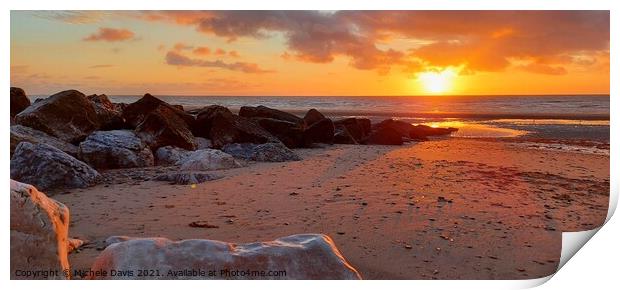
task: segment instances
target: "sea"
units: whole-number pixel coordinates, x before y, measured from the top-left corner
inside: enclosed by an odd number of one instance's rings
[[[261,105],[289,112],[301,116],[310,109],[314,108],[331,118],[364,117],[376,122],[389,118],[397,119],[415,124],[424,124],[436,127],[455,127],[460,129],[450,137],[457,138],[493,138],[518,142],[525,144],[531,143],[551,149],[580,151],[597,154],[609,154],[610,126],[610,95],[533,95],[523,96],[513,95],[491,96],[177,96],[155,95],[168,103],[182,105],[187,110],[196,109],[210,105],[222,105],[236,112],[243,106],[256,106]],[[132,103],[142,96],[110,95],[110,99],[114,102]]]

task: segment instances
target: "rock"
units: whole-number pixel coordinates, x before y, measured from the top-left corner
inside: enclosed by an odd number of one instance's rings
[[[296,161],[303,160],[297,154],[282,144],[280,143],[266,143],[262,144],[242,143],[236,143],[234,144],[228,144],[223,147],[222,150],[236,158],[262,162],[277,162]]]
[[[339,125],[335,127],[334,138],[334,143],[337,144],[358,144],[357,140],[355,139],[344,125]]]
[[[11,279],[69,279],[62,273],[70,267],[67,255],[68,243],[69,209],[61,203],[49,198],[43,193],[37,190],[34,186],[11,180],[10,185],[11,190],[10,199],[10,257]],[[23,275],[22,271],[40,271],[38,276],[32,276]],[[48,274],[51,270],[59,274],[46,277],[41,275],[42,271]]]
[[[31,184],[42,190],[57,188],[83,188],[93,185],[99,180],[100,176],[98,172],[83,162],[52,146],[40,143],[34,144],[27,142],[21,142],[16,148],[10,162],[11,178],[26,183]]]
[[[11,118],[15,117],[16,115],[24,110],[31,105],[30,101],[27,97],[23,89],[15,87],[10,87],[10,114]]]
[[[170,145],[190,150],[194,150],[197,146],[195,142],[194,137],[187,124],[178,114],[175,109],[165,105],[161,105],[149,112],[145,119],[138,126],[135,130],[138,136],[146,142],[151,149],[155,150],[160,147]]]
[[[70,143],[75,143],[80,142],[99,127],[99,121],[93,104],[81,92],[74,90],[69,90],[58,93],[38,102],[36,102],[14,117],[17,124],[33,128]]]
[[[67,243],[67,253],[70,253],[77,250],[85,244],[86,243],[82,240],[78,239],[74,239],[70,238]]]
[[[220,148],[226,144],[237,143],[254,143],[258,144],[274,142],[280,142],[277,138],[264,129],[255,122],[249,119],[235,115],[229,115],[222,113],[215,113],[211,121],[211,127],[209,132],[209,136],[213,144],[213,148]]]
[[[402,145],[403,143],[402,137],[401,133],[392,128],[388,127],[379,127],[379,128],[371,132],[370,136],[366,139],[364,141],[365,144],[388,145]]]
[[[186,127],[191,128],[195,125],[195,120],[193,116],[176,107],[165,102],[147,93],[139,100],[126,106],[123,111],[122,116],[127,124],[131,128],[137,128],[148,116],[152,112],[162,107],[167,108],[169,113],[175,115],[186,123]]]
[[[274,136],[289,148],[294,148],[303,147],[304,135],[304,129],[302,125],[298,123],[291,122],[268,118],[254,118],[253,120],[257,122],[261,127]]]
[[[166,181],[170,182],[174,184],[180,184],[184,185],[191,184],[199,184],[204,182],[219,179],[223,177],[212,173],[188,172],[178,172],[174,173],[163,174],[154,178],[159,181]]]
[[[182,170],[195,170],[193,171],[212,170],[229,169],[233,168],[242,167],[242,165],[235,160],[233,156],[224,152],[218,150],[212,149],[204,149],[191,152],[191,154],[186,158],[182,160],[181,167]]]
[[[131,131],[127,130],[115,130],[111,131],[96,131],[88,137],[79,145],[78,158],[84,161],[96,169],[110,169],[121,168],[146,167],[154,165],[154,157],[151,151],[146,144]]]
[[[297,124],[301,124],[303,127],[304,120],[301,118],[292,114],[278,110],[266,107],[261,105],[256,107],[246,106],[241,107],[239,111],[239,116],[249,118],[267,118],[285,121]]]
[[[397,120],[389,119],[387,119],[377,124],[375,124],[374,128],[377,129],[383,128],[387,128],[391,129],[395,131],[402,137],[410,138],[410,132],[415,128],[412,124],[405,122]]]
[[[326,118],[324,115],[317,110],[313,108],[314,109],[310,109],[305,115],[303,119],[306,125],[306,126],[310,126],[319,121]]]
[[[88,100],[91,101],[94,106],[96,114],[98,118],[100,126],[99,129],[102,130],[109,130],[122,129],[126,126],[122,115],[122,110],[115,104],[111,102],[105,94],[99,95],[93,95],[87,96]]]
[[[222,106],[216,105],[212,105],[206,107],[202,109],[197,113],[195,125],[192,131],[195,136],[204,137],[210,137],[210,132],[212,125],[213,120],[216,116],[225,118],[232,119],[234,114],[227,108]]]
[[[136,271],[140,269],[158,270],[162,276],[154,277],[90,276],[91,279],[291,279],[304,280],[327,279],[339,280],[346,279],[361,279],[360,274],[346,261],[329,236],[318,234],[300,234],[277,239],[273,241],[242,244],[235,244],[212,240],[191,239],[174,242],[165,238],[148,238],[134,239],[126,237],[112,237],[108,240],[120,240],[106,248],[95,260],[91,268],[94,271]],[[286,271],[286,276],[253,276],[234,274],[234,270],[244,271],[246,268],[255,271]],[[215,276],[182,274],[189,269],[217,269]],[[233,271],[228,274],[220,272],[219,269]]]
[[[458,131],[458,129],[456,128],[436,128],[425,125],[415,125],[417,126],[413,126],[413,127],[409,133],[409,137],[413,139],[423,139],[429,136],[435,136],[448,135],[454,132]]]
[[[334,122],[335,128],[342,127],[346,128],[348,132],[354,139],[357,143],[361,143],[364,139],[368,137],[371,131],[371,123],[369,119],[361,118],[346,118]]]
[[[212,144],[211,140],[205,138],[199,137],[195,137],[196,149],[200,150],[201,149],[207,149],[212,148]]]
[[[333,144],[335,130],[333,122],[329,118],[325,118],[315,123],[306,129],[303,134],[304,140],[304,144],[309,147],[311,144],[318,143]]]
[[[157,149],[155,153],[156,161],[157,165],[169,166],[174,165],[181,165],[184,160],[192,154],[192,152],[184,149],[172,146],[165,146]]]
[[[77,157],[78,147],[74,145],[61,140],[57,138],[40,131],[27,127],[19,125],[13,125],[10,129],[10,152],[12,156],[18,144],[22,142],[27,142],[35,144],[39,143],[43,143],[59,149],[64,152],[72,156]]]

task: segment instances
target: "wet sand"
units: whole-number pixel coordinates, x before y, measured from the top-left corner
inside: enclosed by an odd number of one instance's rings
[[[335,145],[320,149],[296,149],[304,161],[281,163],[251,163],[248,167],[219,171],[225,178],[196,185],[171,185],[165,182],[147,180],[168,169],[162,167],[101,172],[109,181],[91,188],[55,193],[54,198],[67,205],[71,212],[70,235],[92,242],[69,257],[73,269],[87,269],[99,252],[96,248],[99,242],[112,235],[143,237],[163,236],[172,239],[212,239],[233,242],[266,241],[297,233],[324,233],[330,235],[347,260],[367,279],[526,279],[547,276],[555,271],[560,258],[561,232],[588,230],[601,225],[607,213],[609,190],[609,156],[539,149],[518,143],[456,138],[450,138],[402,146],[377,146]],[[195,221],[205,221],[219,228],[197,228],[187,225]]]

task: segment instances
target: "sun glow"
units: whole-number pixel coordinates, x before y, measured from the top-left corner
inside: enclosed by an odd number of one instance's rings
[[[432,94],[440,94],[445,93],[451,90],[453,86],[455,77],[457,76],[457,72],[451,68],[447,68],[439,71],[429,71],[418,74],[417,79],[422,85],[425,91]]]

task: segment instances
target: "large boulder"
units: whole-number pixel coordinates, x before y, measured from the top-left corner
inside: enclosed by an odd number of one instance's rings
[[[409,133],[409,137],[413,139],[420,139],[425,138],[429,136],[437,136],[448,135],[454,132],[459,131],[457,130],[459,129],[450,127],[448,128],[438,128],[432,127],[425,125],[415,125]]]
[[[320,143],[333,144],[335,130],[334,125],[331,119],[325,118],[321,120],[308,127],[303,133],[304,145],[309,146],[315,143]]]
[[[229,169],[233,168],[242,167],[242,165],[234,159],[234,157],[226,153],[219,150],[211,149],[195,150],[188,156],[181,161],[181,169],[184,170],[196,171],[209,170],[214,170]]]
[[[304,124],[304,120],[301,118],[292,114],[260,105],[256,107],[246,106],[241,107],[239,111],[239,116],[249,118],[268,118],[300,124]]]
[[[63,204],[51,199],[31,185],[10,180],[10,273],[11,279],[69,279],[64,273],[69,273],[69,262],[67,257],[69,218],[69,209]],[[27,275],[26,271],[35,274],[39,275]]]
[[[110,130],[121,129],[125,127],[124,120],[122,116],[122,109],[118,106],[110,101],[104,93],[100,95],[93,95],[87,96],[88,100],[91,101],[94,106],[99,122],[100,126],[100,130]]]
[[[135,130],[138,136],[146,142],[151,149],[155,150],[160,147],[170,145],[190,150],[194,150],[197,146],[196,142],[190,128],[187,124],[178,114],[175,109],[165,105],[161,105],[149,112],[145,118],[138,126]]]
[[[326,118],[324,115],[317,110],[313,108],[314,109],[310,109],[305,115],[303,119],[306,125],[306,126],[310,126],[319,121]]]
[[[414,125],[410,123],[398,120],[391,119],[387,119],[379,123],[375,124],[373,129],[389,128],[397,132],[401,137],[410,138],[410,132],[414,129]]]
[[[242,143],[237,143],[233,144],[227,144],[221,150],[237,158],[254,161],[265,162],[276,162],[297,161],[302,160],[301,157],[281,143],[266,143],[262,144]]]
[[[99,121],[93,104],[81,92],[74,90],[69,90],[58,93],[40,101],[36,102],[15,116],[15,122],[21,125],[33,128],[70,143],[76,143],[81,141],[91,133],[99,128]]]
[[[143,269],[159,271],[160,276],[91,276],[92,279],[284,279],[307,280],[328,279],[332,280],[353,279],[361,279],[360,273],[347,262],[330,237],[320,234],[300,234],[277,239],[273,241],[242,244],[227,243],[219,241],[194,239],[190,240],[173,241],[163,238],[143,238],[111,237],[106,241],[111,244],[96,258],[91,268],[95,272],[112,271],[110,270],[133,272]],[[273,272],[287,274],[266,276],[246,274],[246,270],[262,273]],[[204,273],[187,273],[193,270],[203,271]],[[213,275],[209,275],[207,271],[215,269]]]
[[[303,124],[286,121],[269,118],[254,118],[253,120],[259,124],[263,128],[274,136],[289,148],[296,148],[304,146],[303,142],[304,140],[304,129],[302,125]]]
[[[29,142],[35,144],[39,143],[43,143],[54,147],[77,158],[78,147],[74,145],[61,140],[57,138],[40,131],[27,127],[19,125],[14,125],[10,127],[10,152],[11,156],[12,156],[18,144],[22,142]]]
[[[216,105],[212,105],[204,108],[200,110],[197,114],[196,118],[195,125],[192,130],[195,136],[210,138],[210,132],[214,118],[218,117],[229,118],[233,118],[233,113],[227,108],[222,106]]]
[[[83,188],[93,185],[99,180],[100,176],[98,172],[83,162],[52,146],[40,143],[34,144],[27,142],[21,142],[16,148],[10,162],[10,170],[11,178],[21,182],[31,184],[42,190],[58,188]]]
[[[131,131],[125,130],[115,130],[111,131],[96,131],[88,137],[79,145],[78,158],[84,161],[96,169],[107,169],[122,168],[145,167],[154,165],[154,157],[151,151],[147,145]]]
[[[365,144],[388,145],[403,145],[403,137],[400,132],[390,127],[380,127],[373,131],[372,131],[370,135],[364,141]]]
[[[368,137],[371,131],[371,123],[369,119],[363,118],[347,118],[338,120],[333,123],[336,128],[341,128],[340,131],[343,131],[342,128],[346,128],[347,131],[355,140],[358,143],[362,142],[364,139]]]
[[[257,144],[273,142],[279,142],[279,140],[252,120],[235,115],[231,115],[221,112],[215,112],[210,120],[210,124],[209,137],[211,140],[214,148],[220,148],[226,144],[237,143],[255,143]]]
[[[345,126],[341,125],[339,125],[335,127],[334,138],[334,143],[337,144],[358,144],[358,142],[348,130]]]
[[[168,111],[175,115],[179,118],[183,120],[188,128],[193,128],[195,120],[193,116],[176,107],[165,102],[147,93],[142,98],[135,102],[126,106],[123,110],[122,116],[127,124],[130,128],[137,128],[150,114],[150,113],[163,107],[170,109]]]
[[[10,87],[10,114],[11,118],[16,117],[14,116],[26,109],[26,108],[32,104],[26,95],[23,89],[15,87]]]
[[[167,166],[176,165],[181,165],[186,158],[190,156],[193,152],[184,149],[172,146],[166,146],[158,148],[155,152],[155,156],[157,165]]]

